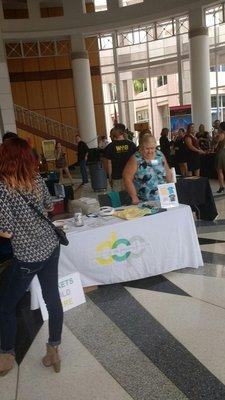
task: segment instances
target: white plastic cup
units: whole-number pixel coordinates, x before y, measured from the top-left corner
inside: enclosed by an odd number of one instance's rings
[[[82,213],[80,212],[75,212],[74,215],[74,225],[78,227],[81,226],[85,225],[84,224],[83,222]]]

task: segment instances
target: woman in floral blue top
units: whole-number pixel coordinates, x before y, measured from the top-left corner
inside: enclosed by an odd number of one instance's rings
[[[141,201],[158,201],[159,199],[157,186],[166,182],[171,182],[172,178],[171,172],[162,151],[156,150],[156,142],[154,137],[149,134],[145,134],[141,139],[139,146],[139,151],[134,154],[129,160],[124,170],[123,175],[125,186],[132,200],[132,204],[137,204]]]

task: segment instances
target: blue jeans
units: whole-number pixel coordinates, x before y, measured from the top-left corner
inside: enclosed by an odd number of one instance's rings
[[[82,177],[82,183],[88,183],[88,176],[87,171],[86,162],[85,160],[81,160],[79,164],[80,164],[80,170]]]
[[[41,262],[26,263],[15,259],[8,273],[5,284],[0,297],[0,326],[1,348],[1,352],[14,354],[16,331],[17,327],[15,311],[18,303],[25,293],[28,288],[33,277],[37,274],[42,290],[42,294],[48,310],[49,316],[49,338],[48,343],[51,345],[58,345],[61,341],[61,337],[63,318],[63,311],[58,288],[58,262],[60,249],[58,246],[53,252],[49,258]]]

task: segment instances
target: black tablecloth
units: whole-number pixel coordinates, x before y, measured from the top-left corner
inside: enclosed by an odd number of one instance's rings
[[[190,205],[194,211],[196,209],[199,213],[199,218],[203,220],[214,220],[218,214],[215,203],[212,193],[208,178],[202,177],[196,179],[182,178],[177,181],[176,186],[179,203]]]
[[[210,153],[201,156],[201,167],[200,172],[202,177],[207,177],[213,179],[217,179],[217,173],[215,167],[215,157],[216,157],[215,153]]]

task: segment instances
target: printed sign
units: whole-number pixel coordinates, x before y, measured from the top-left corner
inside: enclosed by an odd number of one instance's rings
[[[53,140],[43,140],[42,143],[43,153],[46,160],[47,161],[51,161],[55,160],[55,148],[56,142],[53,138]]]
[[[160,203],[162,208],[168,208],[175,207],[179,205],[176,188],[174,183],[167,183],[169,184],[164,184],[158,185],[158,190],[160,199]]]
[[[86,300],[81,282],[79,273],[77,271],[76,273],[70,274],[64,277],[59,279],[58,285],[62,304],[64,312],[69,310],[81,304],[85,303]],[[41,310],[43,321],[48,320],[48,312],[44,301],[42,295],[40,284],[37,277],[35,277],[32,283],[32,287],[35,291],[36,299]],[[32,307],[33,309],[38,307]]]

